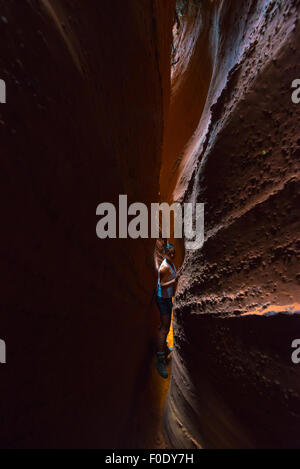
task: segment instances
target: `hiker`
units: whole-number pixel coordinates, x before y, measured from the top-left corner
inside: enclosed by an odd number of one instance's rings
[[[158,279],[156,301],[160,314],[160,328],[158,337],[157,358],[156,367],[159,374],[164,378],[168,378],[168,373],[166,367],[166,359],[173,349],[168,347],[166,339],[170,329],[172,309],[172,298],[175,292],[176,276],[176,268],[173,262],[176,254],[175,247],[171,244],[166,244],[163,249],[164,251],[164,258],[158,270]]]

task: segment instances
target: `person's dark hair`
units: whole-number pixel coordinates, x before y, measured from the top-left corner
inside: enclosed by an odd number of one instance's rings
[[[167,253],[169,250],[174,249],[175,249],[174,245],[170,243],[169,243],[165,245],[164,246],[164,253]]]

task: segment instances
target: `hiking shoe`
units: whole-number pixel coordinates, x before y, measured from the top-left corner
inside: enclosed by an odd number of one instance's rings
[[[166,378],[168,377],[168,373],[166,367],[164,355],[164,352],[156,354],[158,355],[158,357],[156,363],[156,368],[159,374],[162,378]]]

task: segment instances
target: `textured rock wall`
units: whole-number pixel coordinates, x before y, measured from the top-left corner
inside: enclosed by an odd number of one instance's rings
[[[204,79],[207,98],[203,110],[200,102],[191,103],[174,125],[180,127],[191,115],[199,118],[185,142],[181,142],[167,174],[167,186],[172,185],[171,200],[205,202],[205,242],[202,250],[185,253],[183,274],[179,282],[175,303],[175,336],[176,350],[173,356],[172,380],[165,415],[165,432],[172,447],[299,447],[300,413],[300,367],[291,362],[291,343],[299,334],[299,283],[299,133],[298,128],[300,107],[291,102],[291,83],[299,74],[299,1],[231,1],[202,2],[199,15],[200,31],[195,26],[189,34],[194,47],[192,56],[178,61],[173,72],[174,91],[171,106],[177,107],[177,95],[189,80],[189,87]],[[187,41],[184,32],[196,21],[189,11],[184,18],[180,40]],[[212,69],[210,74],[197,51],[208,50]],[[278,313],[287,309],[291,307],[289,316]],[[264,312],[269,311],[268,317],[262,317]]]
[[[1,174],[2,204],[1,253],[2,265],[0,337],[7,343],[7,365],[1,366],[0,395],[0,446],[7,447],[122,447],[133,413],[140,369],[148,364],[147,355],[152,322],[149,310],[154,278],[152,241],[100,240],[96,237],[96,207],[101,202],[118,202],[118,194],[128,194],[129,202],[138,201],[148,203],[156,200],[165,110],[168,102],[171,25],[174,5],[172,1],[133,0],[114,2],[110,0],[0,1],[0,72],[7,85],[7,105],[1,105]]]
[[[152,202],[157,198],[160,166],[160,199],[206,202],[206,239],[202,251],[185,253],[184,267],[175,302],[175,345],[171,386],[165,413],[165,432],[171,447],[298,447],[300,405],[299,368],[291,363],[291,341],[299,335],[297,314],[263,316],[260,311],[285,311],[288,304],[298,308],[299,296],[298,250],[299,162],[298,107],[291,103],[291,82],[298,77],[299,0],[191,1],[176,34],[177,55],[169,84],[169,56],[174,6],[172,1],[129,0],[125,2],[64,0],[0,1],[0,78],[7,82],[7,104],[0,108],[2,164],[1,173],[2,203],[1,252],[3,275],[1,294],[0,338],[7,342],[7,365],[1,365],[0,441],[2,447],[122,447],[135,440],[130,428],[140,383],[149,363],[148,348],[153,324],[150,302],[154,278],[152,241],[98,240],[95,233],[97,204],[103,201],[117,202],[118,194],[127,193],[130,201]]]

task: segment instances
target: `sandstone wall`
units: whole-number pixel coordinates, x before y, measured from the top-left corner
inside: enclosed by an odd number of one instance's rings
[[[161,147],[169,83],[169,58],[174,4],[139,0],[113,2],[109,0],[23,1],[0,1],[0,72],[7,85],[7,105],[1,105],[1,177],[2,201],[1,255],[2,263],[0,336],[7,343],[7,365],[1,366],[0,399],[0,444],[4,447],[123,447],[134,409],[140,368],[149,365],[148,349],[153,321],[148,311],[154,283],[153,244],[151,240],[99,240],[96,236],[96,206],[103,201],[118,203],[118,194],[128,194],[129,201],[154,202],[157,198]]]
[[[300,405],[299,368],[291,362],[291,343],[299,334],[299,283],[298,265],[299,259],[299,107],[291,102],[291,83],[299,74],[299,1],[227,1],[201,2],[199,13],[200,30],[194,25],[188,37],[195,43],[192,57],[180,59],[173,72],[175,89],[171,106],[180,106],[181,111],[174,125],[180,127],[193,115],[194,123],[189,136],[187,132],[174,155],[174,172],[168,171],[167,185],[173,186],[171,200],[205,202],[205,242],[202,250],[185,253],[183,274],[179,282],[175,304],[175,336],[176,350],[173,356],[172,381],[165,414],[165,429],[171,445],[175,447],[298,447]],[[207,95],[205,105],[196,101],[185,108],[179,102],[186,82],[193,88],[203,81],[202,95]],[[189,10],[183,21],[185,30],[196,20]],[[263,311],[286,312],[290,305],[290,316],[278,314],[261,317]],[[212,69],[210,74],[201,53],[204,49],[209,56]]]

